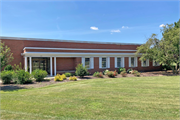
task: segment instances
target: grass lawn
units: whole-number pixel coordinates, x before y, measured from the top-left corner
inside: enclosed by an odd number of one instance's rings
[[[40,88],[25,89],[21,90],[9,91],[1,91],[1,119],[179,119],[180,107],[180,97],[179,80],[179,76],[160,76],[158,77],[137,77],[119,78],[97,79],[68,82],[61,83]]]

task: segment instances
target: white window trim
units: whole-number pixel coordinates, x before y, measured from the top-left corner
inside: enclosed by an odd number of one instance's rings
[[[137,57],[132,56],[130,57],[129,58],[129,67],[138,67],[138,62]],[[131,57],[134,57],[134,66],[131,66]]]
[[[153,60],[153,66],[160,66],[159,62],[156,62],[159,64],[157,65],[154,64],[155,60]]]
[[[117,58],[121,58],[121,67],[124,67],[124,57],[118,56],[116,57],[115,58],[115,68],[119,68],[117,65]]]
[[[143,61],[141,61],[141,67],[149,67],[149,59],[146,59],[146,64],[147,65],[143,66]]]
[[[94,57],[82,57],[81,60],[81,62],[85,68],[85,58],[90,58],[90,63],[89,61],[90,66],[89,64],[90,67],[86,69],[94,69]]]
[[[102,56],[103,57],[99,57],[99,68],[104,69],[110,68],[110,57],[106,57]],[[102,67],[102,58],[106,58],[106,67]]]

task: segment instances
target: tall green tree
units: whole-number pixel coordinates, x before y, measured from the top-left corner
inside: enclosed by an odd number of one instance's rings
[[[154,60],[160,63],[160,64],[164,64],[169,66],[173,71],[173,73],[177,73],[177,69],[179,64],[180,64],[179,54],[179,50],[180,44],[179,45],[180,35],[180,25],[179,27],[180,19],[179,21],[174,23],[175,24],[168,24],[161,29],[162,35],[163,36],[160,41],[157,37],[157,34],[152,34],[150,38],[148,39],[146,43],[137,48],[137,50],[136,54],[142,53],[140,60],[151,59],[149,60]],[[175,64],[175,68],[170,65]]]
[[[2,68],[9,64],[14,58],[13,57],[13,53],[11,53],[11,49],[6,45],[5,44],[0,42],[0,51],[1,65],[1,71],[2,69]]]

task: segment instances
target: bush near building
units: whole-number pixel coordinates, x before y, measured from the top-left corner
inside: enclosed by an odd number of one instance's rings
[[[75,73],[76,75],[81,77],[81,78],[85,76],[87,73],[87,68],[82,66],[84,65],[82,64],[78,64],[76,68],[76,72]]]
[[[46,77],[48,73],[44,70],[38,69],[37,69],[33,71],[32,74],[34,78],[35,78],[37,82],[43,81],[45,77]]]

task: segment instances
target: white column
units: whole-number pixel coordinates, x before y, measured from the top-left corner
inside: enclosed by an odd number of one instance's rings
[[[85,68],[85,57],[82,57],[81,60],[81,62]]]
[[[107,68],[110,68],[110,57],[107,57]]]
[[[126,66],[124,64],[124,57],[122,57],[122,67]]]
[[[135,59],[135,67],[138,67],[138,60],[136,56]]]
[[[50,57],[50,76],[52,76],[52,57]]]
[[[27,57],[25,57],[25,65],[24,63],[25,67],[25,71],[27,71]]]
[[[102,57],[99,57],[99,68],[102,68]]]
[[[115,61],[115,68],[117,68],[117,57],[114,57]]]
[[[56,57],[54,57],[54,74],[56,77]]]
[[[94,69],[94,57],[91,57],[90,60],[90,68],[93,69]]]
[[[129,67],[131,67],[131,57],[129,57]]]
[[[32,73],[32,57],[29,57],[29,62],[30,74]]]

